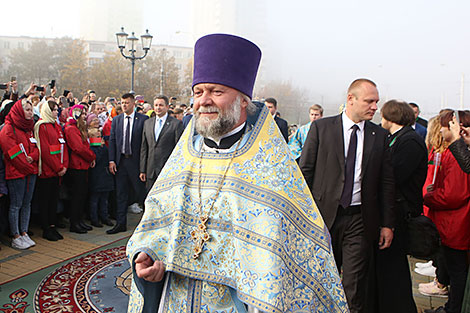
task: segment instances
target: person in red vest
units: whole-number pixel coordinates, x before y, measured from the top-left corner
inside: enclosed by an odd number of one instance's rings
[[[0,133],[0,146],[4,154],[5,172],[10,198],[9,217],[10,230],[13,237],[11,244],[13,248],[22,249],[26,249],[36,244],[28,235],[27,231],[29,226],[31,211],[31,200],[33,195],[38,169],[38,162],[39,154],[36,144],[36,140],[33,135],[33,130],[34,124],[32,103],[25,99],[21,99],[15,103],[5,119],[5,125]]]
[[[85,120],[86,113],[83,105],[74,105],[70,111],[70,117],[66,124],[64,131],[67,145],[70,152],[68,175],[69,181],[71,188],[71,199],[69,215],[70,219],[70,231],[81,234],[93,229],[92,227],[84,223],[82,219],[84,214],[87,195],[87,179],[88,169],[95,166],[95,154],[91,151],[88,139]]]
[[[41,224],[43,231],[43,238],[53,242],[64,238],[56,229],[57,217],[57,208],[61,178],[67,171],[69,159],[68,155],[68,151],[61,128],[57,121],[58,111],[58,105],[54,100],[50,100],[41,107],[41,118],[35,125],[34,132],[40,157],[38,167],[37,193],[39,196],[39,204]]]

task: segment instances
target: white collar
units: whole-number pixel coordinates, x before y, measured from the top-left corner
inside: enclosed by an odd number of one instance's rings
[[[158,115],[156,115],[156,120],[162,120],[162,122],[165,122],[167,118],[168,114],[169,113],[165,113],[165,115],[161,117],[158,117]]]
[[[129,115],[128,115],[124,113],[124,119],[128,117],[128,116],[132,119],[134,119],[135,113],[135,111],[134,111]]]
[[[347,116],[345,110],[342,114],[343,129],[348,130],[354,126],[352,125],[356,125],[358,126],[360,131],[362,132],[364,129],[365,125],[365,121],[362,121],[358,123],[355,123]]]
[[[404,126],[401,126],[401,127],[391,134],[392,135],[393,135],[398,132],[402,129],[403,129]]]

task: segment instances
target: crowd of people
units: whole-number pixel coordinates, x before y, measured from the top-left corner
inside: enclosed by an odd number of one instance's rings
[[[18,249],[26,249],[36,244],[30,237],[30,219],[42,227],[42,237],[53,242],[64,238],[58,229],[67,227],[65,221],[69,219],[69,231],[81,234],[85,233],[94,227],[115,226],[111,219],[117,219],[119,228],[107,230],[111,234],[125,229],[125,214],[128,208],[133,213],[141,213],[146,192],[139,183],[146,182],[149,190],[183,131],[182,113],[189,113],[186,105],[170,105],[167,96],[158,96],[153,106],[143,101],[143,97],[130,94],[124,95],[121,100],[109,97],[102,103],[93,90],[88,91],[80,102],[69,90],[56,98],[56,88],[31,84],[23,95],[19,94],[16,80],[7,84],[0,107],[0,145],[2,156],[0,164],[1,224],[2,233],[8,233],[12,238],[11,246]],[[149,130],[150,135],[160,140],[154,145],[144,140],[143,150],[140,154],[141,141],[143,129],[137,129],[127,137],[135,151],[136,160],[132,161],[134,189],[129,194],[127,182],[108,164],[116,158],[110,157],[109,150],[110,141],[112,151],[121,156],[121,151],[115,152],[116,137],[113,131],[112,122],[117,115],[139,114],[143,124],[150,116],[150,121],[164,121],[160,128],[161,136]],[[125,159],[131,154],[127,151],[123,154]],[[123,194],[129,195],[126,199],[122,199]],[[153,124],[149,123],[149,129],[153,129]]]
[[[280,251],[293,249],[287,241],[279,243],[284,228],[321,256],[323,266],[328,268],[330,284],[324,291],[333,301],[313,301],[310,305],[340,312],[417,312],[412,292],[408,260],[408,220],[421,214],[433,220],[441,239],[441,246],[422,267],[435,267],[436,280],[418,287],[426,295],[449,296],[446,306],[424,312],[464,312],[461,306],[470,306],[470,293],[466,296],[470,241],[470,111],[444,109],[428,122],[420,118],[418,104],[391,99],[381,106],[381,126],[370,122],[378,109],[379,96],[376,84],[369,79],[357,79],[350,85],[344,111],[337,116],[323,117],[323,109],[318,103],[308,108],[310,122],[289,135],[287,122],[278,115],[276,98],[265,98],[263,108],[252,103],[251,95],[261,53],[254,44],[236,36],[214,35],[202,38],[196,51],[193,87],[194,109],[163,95],[155,96],[152,106],[141,97],[128,92],[119,99],[109,97],[102,103],[91,89],[80,101],[69,91],[56,98],[56,89],[33,85],[20,97],[16,81],[9,82],[0,109],[0,146],[3,156],[0,168],[0,193],[2,197],[2,225],[8,227],[12,248],[25,249],[35,245],[28,231],[31,217],[41,225],[43,238],[52,241],[64,239],[59,229],[65,227],[63,216],[69,219],[69,231],[82,234],[95,227],[114,226],[105,232],[111,234],[127,231],[127,211],[145,214],[128,247],[137,289],[133,290],[131,302],[141,303],[149,282],[157,284],[158,300],[143,299],[158,309],[163,288],[176,293],[206,276],[177,270],[188,267],[195,273],[207,270],[200,261],[208,250],[225,254],[226,244],[245,245],[246,253],[266,253],[275,261],[279,256],[261,243],[263,232],[256,223],[270,221],[273,242]],[[219,56],[233,52],[216,50],[221,40],[240,48],[255,60],[251,64],[243,63],[252,81],[236,80],[206,69],[216,65],[229,72],[238,67],[237,55],[231,55],[233,64],[217,63]],[[236,253],[226,257],[250,273],[252,281],[238,286],[238,297],[231,296],[234,307],[251,299],[242,285],[273,284],[265,277],[259,277],[256,271],[269,271],[261,265],[248,264]],[[245,236],[259,238],[257,247],[250,241],[230,237],[222,230],[224,218],[229,218],[234,231],[246,231]],[[216,266],[208,281],[217,282],[224,293],[230,284],[225,284],[216,252],[210,256]],[[170,250],[187,246],[192,251],[197,266],[181,257],[173,260]],[[289,213],[249,194],[263,194],[268,189],[275,204],[292,208]],[[184,225],[174,232],[166,221],[171,214]],[[290,286],[312,298],[320,297],[319,289],[310,293],[305,286]],[[304,276],[316,275],[315,262],[304,266]],[[308,217],[305,225],[295,223],[295,212]],[[308,223],[319,237],[311,238],[304,229]],[[254,300],[263,298],[265,293],[250,289]],[[254,212],[231,206],[243,203]],[[187,125],[192,125],[195,132],[182,133]],[[284,294],[279,304],[289,310]],[[165,278],[165,266],[175,273]],[[275,228],[282,215],[286,224]],[[294,269],[290,263],[284,267],[289,274]],[[160,220],[160,226],[142,227]],[[184,235],[190,224],[198,227]],[[265,298],[266,312],[273,304]],[[260,308],[254,301],[247,308]],[[166,260],[156,262],[156,254]],[[198,222],[188,221],[193,214]],[[217,219],[217,228],[210,223]]]

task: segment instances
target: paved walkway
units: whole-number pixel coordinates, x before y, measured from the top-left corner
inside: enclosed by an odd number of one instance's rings
[[[82,234],[70,233],[66,228],[60,231],[65,239],[55,242],[47,241],[41,237],[42,231],[37,227],[31,228],[35,235],[31,238],[36,242],[36,246],[24,251],[14,249],[10,247],[10,239],[6,237],[0,238],[0,285],[26,275],[82,254],[108,244],[130,236],[140,220],[143,214],[128,214],[128,231],[112,235],[108,235],[104,232],[111,227],[95,228],[86,234]],[[418,291],[418,284],[431,281],[431,277],[424,276],[416,274],[413,270],[415,262],[423,262],[423,260],[418,260],[410,257],[410,269],[412,274],[413,286],[413,292],[419,313],[423,312],[424,309],[435,308],[445,303],[447,299],[443,298],[423,296]]]

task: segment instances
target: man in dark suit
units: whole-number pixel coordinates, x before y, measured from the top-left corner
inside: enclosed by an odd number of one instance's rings
[[[154,109],[156,116],[145,121],[142,137],[142,142],[140,156],[140,178],[146,185],[147,193],[150,190],[177,143],[184,129],[183,125],[181,121],[168,115],[169,106],[168,97],[161,95],[154,100]]]
[[[268,108],[276,123],[282,135],[285,139],[287,144],[288,140],[288,125],[287,121],[283,119],[276,115],[277,111],[277,100],[273,98],[269,98],[265,99],[265,104]]]
[[[117,209],[116,216],[117,223],[113,228],[107,231],[108,234],[113,234],[127,230],[127,209],[129,194],[132,189],[138,200],[138,203],[142,204],[145,197],[145,187],[143,183],[139,178],[140,169],[139,171],[140,154],[144,122],[148,119],[148,116],[135,112],[135,99],[133,94],[127,93],[122,96],[121,105],[124,113],[115,117],[112,122],[109,144],[109,171],[116,176]]]
[[[364,312],[366,276],[373,245],[378,244],[380,249],[388,248],[393,238],[394,216],[394,181],[387,141],[387,131],[370,122],[376,111],[379,98],[375,83],[366,79],[357,79],[349,87],[345,112],[339,115],[318,120],[312,123],[300,159],[300,167],[316,203],[331,234],[332,244],[336,262],[339,269],[343,268],[343,285],[345,290],[350,312]]]

